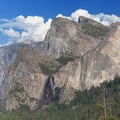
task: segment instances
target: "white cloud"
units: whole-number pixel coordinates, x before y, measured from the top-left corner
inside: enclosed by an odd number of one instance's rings
[[[107,14],[101,13],[94,15],[95,14],[91,14],[86,10],[80,9],[78,10],[77,10],[71,14],[71,19],[75,21],[78,21],[78,17],[81,16],[83,16],[94,20],[108,26],[113,23],[116,22],[120,22],[120,17],[117,16],[112,14],[113,15],[109,15]]]
[[[3,30],[5,29],[0,29],[1,32],[5,35],[10,36],[8,37],[19,38],[20,37],[20,33],[10,28],[11,29],[7,29]]]
[[[84,16],[85,17],[90,18],[91,15],[89,14],[87,10],[80,9],[78,10],[77,10],[71,14],[71,16],[72,20],[77,21],[78,21],[78,17],[80,16]]]
[[[17,41],[24,41],[26,39],[30,39],[35,41],[35,42],[39,41],[43,41],[45,36],[47,32],[50,27],[52,19],[50,19],[46,22],[45,23],[43,17],[35,16],[29,16],[25,18],[25,17],[21,15],[19,16],[18,16],[15,18],[11,20],[2,19],[1,22],[2,20],[2,24],[0,24],[0,29],[1,27],[0,32],[1,32],[5,35],[14,39],[17,38]]]
[[[50,27],[52,20],[53,19],[49,19],[47,20],[49,21],[45,22],[43,17],[37,16],[30,16],[24,17],[23,14],[12,19],[0,19],[0,32],[4,35],[8,36],[9,37],[8,40],[9,40],[8,43],[9,44],[14,41],[19,42],[26,40],[31,40],[36,42],[39,41],[43,41],[47,32]],[[115,22],[120,22],[120,17],[117,16],[112,14],[113,15],[103,14],[105,13],[94,14],[90,14],[87,10],[81,9],[79,9],[77,10],[70,15],[72,16],[65,16],[61,14],[59,14],[55,17],[61,17],[69,19],[69,20],[78,21],[78,17],[81,16],[83,16],[97,21],[105,25],[109,25]]]
[[[90,14],[87,10],[81,9],[80,9],[76,10],[76,11],[72,13],[70,17],[64,16],[62,14],[58,14],[57,17],[68,18],[69,19],[77,22],[78,21],[78,17],[81,16],[83,16],[94,20],[103,24],[104,25],[108,26],[112,24],[112,23],[119,22],[120,22],[120,17],[117,16],[113,14],[111,15],[106,14],[102,13],[96,14]]]
[[[68,20],[72,20],[71,17],[63,16],[62,14],[58,14],[56,17],[56,18],[60,17],[70,19]]]
[[[44,21],[39,22],[41,21],[38,22],[36,21],[35,20],[36,24],[34,23],[35,24],[33,25],[34,26],[30,25],[32,27],[29,27],[29,25],[28,26],[27,30],[22,32],[21,35],[21,40],[27,39],[30,38],[33,40],[38,41],[43,41],[47,32],[50,27],[50,26],[52,19],[49,19],[45,24]],[[33,24],[33,23],[30,23],[31,21],[30,19],[29,23],[29,24],[31,24]]]

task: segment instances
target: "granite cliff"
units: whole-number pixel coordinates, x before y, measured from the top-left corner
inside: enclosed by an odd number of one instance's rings
[[[8,69],[9,65],[13,63],[16,57],[17,53],[17,52],[19,49],[19,45],[10,45],[12,46],[5,47],[1,47],[0,50],[0,99],[2,99],[4,94],[4,88],[6,84],[8,72]]]
[[[23,105],[28,105],[32,109],[36,109],[48,104],[53,101],[58,100],[61,102],[67,102],[74,98],[75,94],[73,93],[77,90],[83,90],[88,89],[93,86],[99,86],[103,81],[113,79],[116,74],[120,75],[120,63],[119,58],[120,50],[120,23],[115,23],[108,27],[104,26],[101,24],[89,19],[82,17],[79,18],[79,23],[74,22],[64,18],[57,18],[52,22],[51,27],[48,32],[43,43],[39,46],[35,47],[26,45],[21,47],[20,48],[13,63],[9,65],[7,80],[7,83],[5,87],[4,96],[4,105],[7,110],[15,109]]]

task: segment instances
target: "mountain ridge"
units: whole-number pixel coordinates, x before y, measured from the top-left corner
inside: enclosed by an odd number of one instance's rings
[[[14,63],[10,65],[8,75],[8,80],[5,88],[4,101],[6,110],[11,110],[20,107],[21,104],[30,106],[31,109],[35,109],[39,106],[39,102],[44,99],[42,95],[49,96],[46,100],[48,101],[52,101],[52,95],[55,91],[56,93],[54,86],[51,87],[51,84],[48,84],[47,87],[48,93],[44,92],[46,81],[51,74],[54,78],[54,84],[60,89],[62,89],[59,96],[59,102],[71,101],[75,96],[75,90],[82,90],[89,89],[93,86],[99,86],[103,81],[113,79],[116,74],[120,74],[118,71],[119,69],[119,45],[118,43],[120,39],[120,24],[118,23],[113,24],[109,27],[106,27],[92,20],[85,18],[81,18],[84,20],[79,22],[81,23],[76,23],[67,19],[63,18],[56,18],[52,23],[50,28],[45,38],[45,41],[41,45],[36,48],[31,46],[22,46],[18,52]],[[117,43],[117,47],[113,47],[116,45]],[[112,54],[115,53],[115,56]],[[53,91],[50,90],[53,89]]]

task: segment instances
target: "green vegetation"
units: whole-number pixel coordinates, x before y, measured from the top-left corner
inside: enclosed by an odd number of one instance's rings
[[[78,111],[80,111],[80,116],[81,120],[119,120],[120,116],[120,77],[116,76],[114,81],[107,82],[107,81],[102,84],[101,83],[101,87],[95,87],[97,88],[92,87],[89,91],[85,90],[86,91],[80,92],[81,91],[76,92],[76,98],[71,102],[71,106],[77,106]]]
[[[104,35],[105,37],[105,35],[108,31],[108,28],[100,24],[94,25],[87,22],[83,24],[82,27],[82,28],[84,31],[86,33],[93,36],[93,37],[100,38],[101,36],[101,39]]]
[[[52,63],[39,63],[39,66],[43,73],[47,75],[50,75],[55,73],[58,72],[58,71],[60,67],[59,65],[56,65]]]
[[[24,93],[25,93],[24,87],[19,83],[15,81],[15,84],[13,88],[9,91],[9,95],[10,95],[14,96],[17,101],[18,101],[19,105],[22,103],[24,104],[25,100],[25,98],[22,98],[18,95],[22,94],[21,95]]]
[[[76,60],[75,59],[75,57],[71,55],[64,55],[57,59],[57,61],[62,65],[66,65],[68,62]]]
[[[120,120],[120,77],[116,76],[114,81],[104,82],[105,83],[101,84],[101,87],[97,87],[95,88],[93,87],[89,90],[82,91],[78,91],[77,90],[75,99],[68,105],[62,104],[57,103],[59,102],[51,103],[46,110],[42,111],[38,110],[34,111],[30,111],[28,107],[26,106],[22,106],[21,110],[14,111],[1,114],[0,120]]]
[[[10,95],[13,95],[17,93],[21,93],[24,92],[24,87],[19,83],[15,81],[15,85],[9,92]]]
[[[76,60],[75,59],[75,57],[71,55],[62,55],[61,57],[57,59],[53,62],[43,63],[39,63],[39,66],[43,73],[47,75],[50,75],[55,73],[59,71],[59,70],[62,66],[67,64],[68,62]]]
[[[19,108],[17,108],[21,111],[22,110],[30,110],[29,106],[27,105],[26,104],[27,98],[29,98],[30,102],[33,102],[34,100],[37,101],[35,99],[30,97],[26,92],[23,86],[21,85],[23,84],[21,84],[16,81],[15,80],[15,84],[13,88],[9,91],[9,95],[14,96],[14,97],[18,103],[19,104]]]

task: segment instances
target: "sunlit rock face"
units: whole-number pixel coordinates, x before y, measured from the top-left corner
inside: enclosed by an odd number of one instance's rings
[[[64,18],[57,18],[52,22],[51,27],[46,36],[45,39],[43,46],[43,48],[48,54],[53,55],[54,53],[55,57],[59,57],[64,53],[70,53],[75,55],[73,56],[81,56],[89,50],[90,50],[96,47],[102,39],[103,36],[104,38],[104,35],[98,36],[98,37],[93,34],[88,34],[86,30],[87,25],[91,25],[91,28],[89,29],[93,29],[96,34],[98,32],[99,34],[99,31],[95,31],[96,30],[95,26],[101,27],[107,29],[106,27],[92,20],[82,17],[82,22],[80,24],[76,22],[74,22]],[[86,23],[87,21],[87,24]]]
[[[5,88],[4,97],[5,108],[8,110],[16,109],[21,105],[28,105],[32,109],[36,109],[40,107],[38,106],[46,105],[53,101],[57,98],[61,102],[67,102],[71,100],[75,97],[75,91],[89,89],[93,86],[99,86],[103,81],[110,80],[114,78],[116,74],[120,75],[120,23],[115,23],[108,27],[106,27],[92,20],[82,17],[80,23],[73,22],[69,20],[62,18],[58,18],[53,21],[44,41],[41,46],[37,46],[37,48],[32,46],[25,46],[21,47],[18,53],[14,62],[9,66],[8,75],[7,77],[8,81]],[[59,94],[58,96],[57,91]]]
[[[88,51],[88,53],[84,55],[81,59],[81,65],[82,63],[81,72],[81,76],[80,80],[82,81],[83,87],[84,88],[90,88],[92,85],[97,86],[101,83],[106,80],[110,80],[114,79],[114,78],[116,74],[120,75],[120,51],[119,53],[120,49],[120,25],[119,23],[115,23],[110,26],[110,30],[109,32],[99,46],[95,49],[91,51]]]

